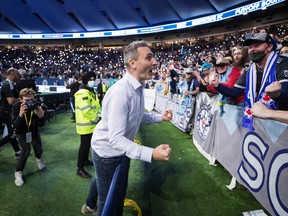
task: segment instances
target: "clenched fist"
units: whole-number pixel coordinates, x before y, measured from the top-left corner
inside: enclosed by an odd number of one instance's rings
[[[281,92],[281,87],[282,87],[280,83],[277,81],[275,82],[274,82],[269,85],[265,88],[265,92],[272,98],[276,98],[280,96]]]
[[[154,149],[153,154],[152,156],[153,160],[166,161],[168,161],[170,157],[171,153],[172,150],[168,144],[162,144],[158,146]]]
[[[171,120],[173,116],[172,110],[165,110],[162,115],[162,120],[165,121],[163,120],[167,121]]]

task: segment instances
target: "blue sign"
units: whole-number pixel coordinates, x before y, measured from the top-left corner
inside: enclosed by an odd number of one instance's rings
[[[0,39],[40,39],[38,38],[46,39],[77,38],[91,38],[91,37],[95,38],[100,37],[121,36],[143,34],[154,33],[158,32],[174,30],[186,28],[194,26],[207,24],[220,21],[231,18],[237,16],[244,15],[258,10],[262,10],[285,1],[286,0],[264,0],[256,2],[241,7],[220,13],[216,14],[182,22],[175,23],[144,28],[140,28],[118,31],[120,30],[110,31],[104,31],[94,32],[80,33],[48,34],[0,34]]]

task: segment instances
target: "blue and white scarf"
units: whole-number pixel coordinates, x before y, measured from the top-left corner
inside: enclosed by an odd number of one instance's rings
[[[256,92],[257,74],[256,64],[254,62],[247,73],[246,80],[245,97],[244,116],[242,122],[242,127],[248,128],[248,129],[252,131],[254,130],[253,123],[253,117],[251,111],[251,109],[254,103],[259,100],[269,108],[274,110],[278,109],[278,103],[272,99],[271,100],[270,96],[265,93],[265,88],[273,82],[276,81],[276,63],[278,58],[278,54],[276,52],[272,52],[269,56],[266,62],[261,83],[260,91],[259,92],[258,97]]]
[[[220,93],[219,93],[217,105],[218,103],[220,110],[220,116],[223,116],[224,112],[225,113],[224,109],[224,105],[228,102],[228,98],[222,94]],[[226,83],[228,80],[228,78],[232,71],[232,67],[228,67],[228,68],[225,74],[221,74],[219,75],[219,79],[220,83]]]
[[[188,87],[188,83],[186,79],[185,80],[183,85],[183,89],[182,91],[183,95],[180,100],[179,103],[179,109],[176,114],[181,115],[179,116],[183,116],[189,106],[191,106],[192,98],[194,96],[190,95],[187,96],[183,94],[186,90],[191,92],[192,90],[193,92],[194,84],[194,77],[191,82],[191,84],[189,88]]]

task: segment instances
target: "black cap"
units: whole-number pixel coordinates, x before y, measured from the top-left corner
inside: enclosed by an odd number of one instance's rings
[[[88,73],[85,73],[82,79],[82,83],[85,85],[87,85],[88,81],[92,78],[90,77],[94,77],[95,80],[96,78],[96,77],[95,73],[91,72],[86,72]]]
[[[260,33],[258,33],[254,35],[250,38],[249,38],[244,41],[243,46],[248,46],[252,44],[253,43],[262,42],[263,43],[273,44],[273,49],[276,50],[277,46],[276,42],[268,33],[262,32]]]

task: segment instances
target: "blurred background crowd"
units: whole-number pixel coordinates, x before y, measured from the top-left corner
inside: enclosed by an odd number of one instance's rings
[[[122,76],[125,72],[123,61],[122,51],[123,47],[119,46],[102,48],[85,46],[71,48],[70,46],[66,47],[60,46],[12,46],[0,47],[0,58],[1,80],[6,77],[6,72],[8,68],[13,67],[19,69],[23,69],[27,71],[27,75],[32,78],[43,77],[57,78],[66,80],[70,78],[74,75],[81,77],[85,72],[93,72],[97,74],[97,78],[117,78]],[[254,28],[250,31],[221,35],[212,39],[208,38],[210,37],[197,40],[186,39],[174,41],[150,42],[152,49],[158,61],[158,67],[154,70],[152,75],[155,80],[167,75],[162,73],[163,69],[167,68],[171,65],[178,75],[182,73],[184,68],[189,67],[197,67],[199,70],[205,62],[209,62],[213,66],[219,57],[226,57],[232,64],[233,60],[233,52],[237,47],[241,49],[244,39],[258,32],[267,32],[272,36],[277,44],[278,52],[283,46],[287,46],[288,36],[288,25],[276,25],[265,28]]]

